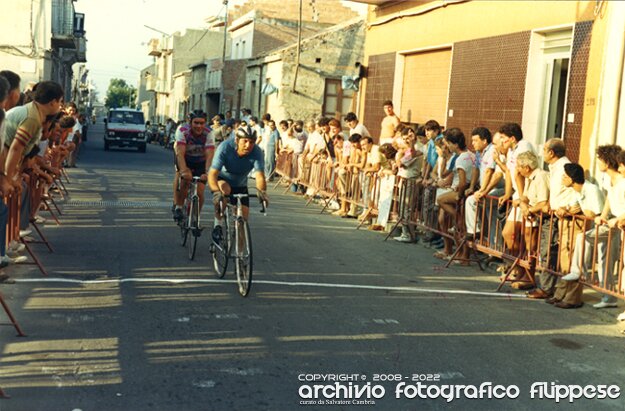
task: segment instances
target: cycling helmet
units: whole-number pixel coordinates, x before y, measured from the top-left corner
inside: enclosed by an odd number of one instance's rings
[[[204,111],[197,109],[192,111],[188,114],[189,120],[189,121],[193,121],[196,118],[202,118],[206,120],[207,119],[207,115]]]
[[[238,128],[235,134],[235,135],[237,139],[241,138],[250,139],[256,142],[257,136],[256,130],[255,130],[249,126],[243,126]]]

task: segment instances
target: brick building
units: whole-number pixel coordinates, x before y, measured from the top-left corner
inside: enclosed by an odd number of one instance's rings
[[[620,86],[623,80],[623,54],[625,39],[625,8],[621,2],[569,1],[517,2],[353,0],[360,3],[370,4],[365,49],[365,61],[368,71],[360,96],[360,114],[372,134],[378,134],[383,115],[382,102],[391,98],[402,121],[421,124],[433,117],[448,128],[459,127],[467,134],[476,126],[486,126],[495,131],[502,123],[513,121],[521,124],[526,137],[538,146],[550,137],[562,137],[566,144],[568,157],[592,168],[594,148],[599,144],[616,142],[625,143],[625,120],[618,121],[617,113],[625,98]]]
[[[337,25],[302,40],[298,73],[297,84],[293,85],[296,65],[297,42],[257,57],[248,61],[245,94],[248,98],[246,105],[255,113],[270,113],[275,120],[290,118],[308,120],[323,114],[330,117],[340,118],[349,111],[356,111],[356,91],[343,89],[341,84],[342,77],[356,75],[356,62],[362,62],[364,49],[365,23],[360,17]]]

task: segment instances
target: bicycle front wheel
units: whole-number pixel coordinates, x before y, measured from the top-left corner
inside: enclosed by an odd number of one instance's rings
[[[219,278],[223,278],[227,270],[228,263],[229,245],[229,239],[228,220],[225,215],[223,219],[222,232],[222,237],[220,243],[218,244],[213,243],[211,246],[213,257],[213,261],[214,269],[218,277]]]
[[[188,224],[188,210],[186,202],[185,203],[182,209],[183,213],[183,217],[181,221],[179,221],[180,233],[181,236],[180,241],[182,247],[186,246],[189,231]]]
[[[235,268],[239,293],[245,298],[250,292],[252,281],[253,262],[252,245],[249,224],[243,218],[236,220],[236,233],[235,244],[234,244],[236,252],[235,261]]]
[[[194,198],[192,202],[190,211],[189,216],[189,226],[192,236],[188,240],[188,256],[190,260],[193,260],[195,256],[197,244],[199,233],[199,198]]]

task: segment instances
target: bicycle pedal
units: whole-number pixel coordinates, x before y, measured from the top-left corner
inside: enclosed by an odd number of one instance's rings
[[[192,229],[192,234],[197,237],[200,237],[202,233],[203,228],[195,228],[197,229]]]

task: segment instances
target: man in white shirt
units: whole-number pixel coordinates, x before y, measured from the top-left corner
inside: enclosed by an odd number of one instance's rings
[[[481,230],[477,222],[478,200],[490,193],[485,191],[489,187],[496,165],[494,157],[494,148],[490,131],[486,128],[482,127],[478,127],[473,130],[471,139],[473,147],[477,155],[476,160],[476,166],[479,172],[474,174],[473,179],[479,179],[479,189],[474,193],[466,192],[467,197],[465,205],[465,221],[467,234],[474,235]]]
[[[557,269],[558,256],[560,256],[561,266],[568,269],[572,245],[569,241],[569,229],[574,229],[570,225],[570,221],[561,221],[555,216],[551,217],[550,211],[559,209],[571,203],[575,197],[575,190],[570,186],[563,185],[564,166],[571,161],[565,156],[565,144],[560,138],[553,138],[546,141],[543,148],[543,158],[548,165],[550,177],[550,191],[549,205],[543,209],[543,220],[541,232],[541,258],[551,270]],[[527,295],[531,298],[548,298],[553,295],[558,277],[543,270],[540,274],[540,287]],[[562,244],[558,244],[561,237]],[[558,235],[561,230],[563,235]]]
[[[324,134],[329,132],[328,118],[322,117],[316,121],[316,130],[309,134],[302,153],[298,158],[298,179],[305,184],[308,184],[309,173],[311,166],[311,162],[315,161],[326,148]]]
[[[574,236],[568,236],[576,239],[570,266],[570,273],[562,277],[562,281],[558,281],[555,287],[555,292],[553,297],[546,300],[546,302],[563,309],[578,308],[583,305],[582,300],[583,286],[578,280],[580,276],[592,262],[593,242],[595,229],[593,226],[584,234],[584,220],[578,219],[571,220],[571,216],[582,214],[588,218],[594,218],[602,212],[604,205],[604,199],[600,189],[594,184],[584,180],[584,169],[580,165],[573,163],[568,163],[563,166],[564,172],[562,179],[562,185],[572,189],[574,194],[571,202],[557,209],[556,214],[562,221],[573,222]],[[569,271],[569,266],[560,268],[563,273]]]
[[[520,154],[526,152],[530,152],[536,154],[532,144],[528,141],[523,139],[523,134],[520,126],[515,123],[506,123],[500,127],[499,131],[504,151],[508,151],[505,164],[502,163],[500,159],[496,158],[496,162],[505,174],[505,192],[503,196],[499,198],[499,207],[505,206],[508,200],[520,200],[523,196],[523,192],[525,185],[525,179],[516,169],[517,159]],[[516,245],[515,240],[518,232],[514,226],[521,223],[522,219],[521,212],[517,209],[511,207],[504,227],[502,231],[502,236],[506,244],[509,249],[514,249]]]
[[[76,147],[70,154],[68,158],[68,162],[67,167],[76,167],[76,161],[79,151],[81,140],[82,126],[78,118],[78,113],[76,104],[72,102],[67,104],[67,114],[71,116],[76,120],[76,124],[68,136],[68,140],[74,143]]]
[[[349,132],[349,136],[354,134],[358,134],[362,137],[371,137],[370,133],[364,125],[360,123],[355,113],[351,112],[345,116],[345,122],[350,128]]]

